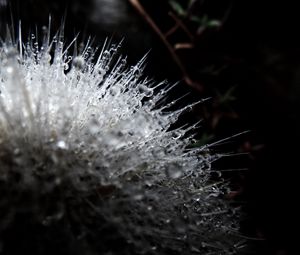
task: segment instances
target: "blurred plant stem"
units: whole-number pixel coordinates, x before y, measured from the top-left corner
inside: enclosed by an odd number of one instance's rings
[[[200,92],[202,92],[204,88],[203,84],[201,82],[193,80],[189,75],[186,69],[184,64],[182,62],[176,51],[176,43],[175,46],[170,43],[167,38],[167,37],[170,32],[167,32],[165,35],[147,12],[139,0],[129,0],[129,1],[132,5],[144,19],[151,27],[159,37],[167,48],[173,60],[176,64],[180,70],[182,74],[182,78],[186,84]],[[175,19],[176,25],[174,26],[179,27],[183,27],[183,23],[179,23]]]

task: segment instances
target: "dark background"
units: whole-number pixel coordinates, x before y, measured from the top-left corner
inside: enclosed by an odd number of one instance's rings
[[[81,36],[83,41],[89,34],[95,37],[95,41],[102,42],[105,37],[112,37],[117,42],[125,37],[122,53],[128,54],[129,61],[132,65],[137,61],[151,48],[146,74],[158,80],[167,79],[171,81],[183,80],[174,94],[179,95],[188,91],[192,93],[185,101],[191,101],[209,96],[214,98],[204,106],[198,107],[186,117],[187,121],[204,118],[205,122],[198,139],[205,141],[211,138],[215,140],[246,130],[252,130],[249,134],[240,137],[233,145],[234,151],[247,152],[246,156],[238,159],[232,158],[228,165],[248,168],[247,172],[233,173],[231,177],[237,192],[236,199],[244,204],[245,217],[242,228],[246,236],[257,238],[253,243],[253,254],[300,254],[297,244],[299,236],[297,223],[298,215],[296,208],[298,201],[298,181],[297,176],[299,161],[298,146],[299,142],[300,66],[300,16],[297,4],[290,1],[273,2],[254,0],[250,1],[244,0],[221,1],[209,0],[197,2],[192,12],[199,17],[206,15],[211,19],[222,20],[222,26],[215,28],[206,28],[202,34],[197,34],[198,25],[182,17],[184,23],[194,36],[192,49],[179,51],[179,55],[190,76],[200,86],[191,87],[185,82],[180,71],[162,41],[145,20],[127,0],[76,0],[72,1],[58,0],[14,0],[10,1],[0,0],[0,22],[1,35],[5,30],[5,24],[10,21],[10,9],[15,24],[21,19],[24,33],[47,24],[51,12],[53,30],[58,29],[65,14],[66,18],[66,38],[70,41],[77,31],[82,31]],[[172,9],[167,1],[158,0],[140,1],[148,14],[162,31],[167,31],[174,23],[168,14]],[[171,39],[172,43],[188,41],[186,36],[180,32],[175,32]],[[187,6],[186,1],[177,0],[183,6]],[[223,100],[230,90],[230,99]]]

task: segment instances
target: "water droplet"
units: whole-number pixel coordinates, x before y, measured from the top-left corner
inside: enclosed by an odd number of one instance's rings
[[[197,221],[196,222],[196,226],[199,226],[203,224],[204,222],[201,220]]]
[[[173,139],[177,140],[178,139],[182,136],[182,133],[179,131],[174,131],[173,134]]]
[[[123,58],[120,63],[120,68],[124,67],[127,63],[127,62],[126,58]]]
[[[13,153],[14,153],[15,156],[19,156],[21,154],[21,150],[19,148],[15,148]]]
[[[141,83],[138,87],[138,89],[139,93],[145,96],[146,97],[151,97],[153,94],[153,89],[149,88],[146,86],[142,84]]]
[[[46,62],[50,63],[48,62],[50,62],[52,58],[50,54],[46,53],[48,54],[45,54],[45,58]]]
[[[109,51],[107,50],[106,49],[103,53],[102,58],[104,60],[108,60],[109,59],[111,55]]]
[[[69,65],[66,63],[64,63],[64,70],[68,70],[69,69]]]
[[[74,58],[72,63],[73,65],[76,69],[81,70],[83,69],[85,65],[85,61],[83,57],[82,56],[78,56]]]
[[[153,186],[152,182],[151,182],[148,180],[146,180],[145,183],[146,186],[150,188]]]
[[[173,179],[176,179],[181,177],[182,176],[182,172],[180,171],[169,171],[168,174],[169,177]]]
[[[88,53],[92,52],[92,47],[89,46],[87,49],[87,52],[90,52]]]
[[[48,226],[55,222],[61,220],[64,215],[64,211],[61,209],[59,209],[54,215],[46,216],[42,222],[42,223],[44,226]]]
[[[6,71],[8,74],[12,74],[14,72],[14,68],[12,66],[8,66],[6,69]]]
[[[8,59],[14,59],[18,54],[16,49],[12,47],[9,47],[5,52]]]
[[[174,163],[170,164],[167,168],[166,171],[167,178],[168,177],[172,179],[176,179],[181,177],[183,173],[182,171],[183,171],[179,164]]]
[[[134,200],[139,201],[143,199],[144,198],[143,194],[135,194],[133,197]]]
[[[157,246],[152,246],[151,249],[152,251],[156,251],[157,250]]]
[[[132,68],[131,66],[131,71],[133,76],[137,79],[141,76],[141,71],[139,67],[137,66],[133,66]]]
[[[58,141],[56,145],[57,145],[58,148],[63,149],[68,149],[68,147],[66,143],[64,142],[66,141],[61,141],[63,140],[59,141]]]

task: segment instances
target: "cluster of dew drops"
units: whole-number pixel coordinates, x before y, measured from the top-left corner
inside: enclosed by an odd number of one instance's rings
[[[110,190],[100,199],[101,203],[93,198],[91,202],[101,217],[116,225],[122,236],[141,253],[166,254],[172,251],[181,254],[230,254],[239,250],[241,244],[232,227],[235,215],[234,211],[224,199],[227,187],[224,183],[211,180],[211,162],[221,157],[208,152],[210,145],[198,146],[191,146],[199,123],[173,128],[178,118],[203,100],[172,110],[183,99],[169,100],[168,94],[177,84],[171,85],[164,81],[159,83],[142,76],[146,58],[142,58],[135,66],[127,68],[127,59],[118,53],[121,44],[110,44],[107,39],[101,48],[93,48],[91,37],[83,44],[78,42],[78,36],[67,45],[64,41],[64,30],[63,26],[52,38],[48,28],[42,27],[42,39],[33,33],[25,43],[20,35],[15,41],[10,35],[0,45],[0,123],[1,133],[0,137],[1,153],[6,150],[12,153],[13,170],[22,174],[17,188],[37,190],[33,187],[40,187],[41,177],[46,176],[47,184],[43,194],[49,194],[59,186],[67,184],[68,189],[88,193],[94,190]],[[0,161],[2,165],[1,178],[5,179],[12,167],[4,164],[0,156]],[[58,220],[64,216],[63,210],[59,214],[59,219],[48,217]]]

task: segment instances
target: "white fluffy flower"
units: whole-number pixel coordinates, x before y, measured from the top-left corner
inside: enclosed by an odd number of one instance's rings
[[[195,126],[175,129],[171,127],[182,113],[191,108],[193,104],[174,111],[168,109],[177,102],[165,103],[166,94],[172,87],[164,83],[157,84],[141,76],[145,58],[132,68],[126,68],[126,59],[116,55],[119,45],[109,45],[106,41],[101,50],[91,48],[89,40],[83,47],[78,47],[76,38],[70,45],[64,45],[62,29],[51,39],[49,29],[44,29],[41,44],[33,35],[27,43],[20,38],[16,42],[9,38],[0,45],[0,135],[0,247],[7,254],[17,254],[27,251],[31,254],[231,254],[241,248],[232,228],[234,212],[223,197],[223,184],[212,181],[210,163],[219,156],[209,154],[208,146],[194,148],[190,146]]]

